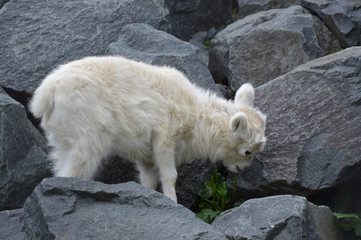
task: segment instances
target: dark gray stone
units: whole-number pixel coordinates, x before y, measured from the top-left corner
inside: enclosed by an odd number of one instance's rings
[[[322,0],[301,0],[301,4],[310,11],[317,15],[332,32],[336,35],[340,42],[341,47],[346,48],[352,46],[357,46],[361,45],[361,2],[358,0],[341,0],[343,1],[335,0],[330,0],[326,1]]]
[[[110,45],[107,52],[112,55],[120,55],[132,59],[156,65],[165,65],[174,67],[184,73],[188,77],[190,81],[203,88],[208,89],[216,93],[220,94],[218,89],[215,84],[205,62],[203,62],[203,58],[199,49],[191,44],[178,39],[173,36],[162,31],[157,30],[146,24],[128,24],[122,31],[118,40]]]
[[[123,27],[128,23],[145,22],[158,29],[170,31],[169,12],[163,0],[146,1],[140,0],[132,0],[120,1],[116,0],[100,1],[96,0],[82,1],[78,0],[74,1],[40,0],[31,3],[20,0],[11,0],[0,11],[0,51],[2,55],[0,62],[1,85],[19,92],[33,92],[43,78],[55,67],[69,61],[91,55],[103,55],[108,45],[116,40]]]
[[[303,8],[299,6],[295,6],[285,9],[273,9],[248,16],[230,25],[225,29],[217,34],[211,42],[209,57],[209,67],[216,82],[229,85],[234,92],[239,88],[239,86],[246,82],[250,82],[255,86],[259,86],[291,70],[297,66],[310,60],[322,56],[322,51],[318,44],[317,37],[315,31],[312,15],[304,13]]]
[[[302,0],[238,0],[238,15],[240,18],[244,18],[246,16],[262,11],[278,8],[287,8],[294,5],[300,5],[301,1]]]
[[[177,197],[178,203],[188,208],[191,208],[198,198],[197,192],[204,187],[204,183],[210,179],[213,173],[213,164],[209,161],[195,161],[192,163],[183,165],[177,169],[178,173],[176,188]],[[105,161],[94,179],[108,184],[114,184],[132,181],[139,182],[138,171],[134,163],[123,159],[121,157],[113,156]],[[162,192],[161,186],[157,189]]]
[[[199,191],[204,188],[205,182],[210,180],[212,175],[214,171],[214,164],[209,161],[199,161],[197,160],[190,164],[186,164],[182,166],[177,169],[178,173],[177,181],[176,186],[177,199],[179,204],[181,204],[187,208],[191,208],[199,197],[198,192]]]
[[[224,27],[230,23],[232,19],[233,9],[233,0],[200,0],[195,27],[195,31],[207,31],[212,28],[217,28]]]
[[[43,137],[27,118],[26,110],[22,105],[8,96],[0,86],[0,164],[0,210],[9,209],[20,208],[38,183],[45,177],[50,176],[47,158],[47,149],[45,140]]]
[[[325,206],[317,206],[309,202],[303,197],[287,195],[248,200],[238,208],[231,209],[221,214],[212,224],[215,227],[226,234],[229,239],[233,239],[252,240],[256,239],[263,240],[284,239],[301,240],[317,239],[338,240],[343,239],[342,235],[329,208]]]
[[[211,27],[217,28],[228,25],[231,20],[232,15],[233,0],[165,0],[170,12],[170,17],[172,28],[172,34],[180,39],[188,41],[192,36],[195,32],[204,31],[208,31]]]
[[[195,24],[197,17],[197,12],[200,0],[165,0],[167,6],[170,12],[170,20],[172,28],[172,34],[178,38],[185,40],[189,40],[195,31]]]
[[[264,151],[260,153],[250,167],[237,176],[237,185],[239,193],[250,192],[260,195],[283,193],[294,193],[307,195],[314,194],[324,189],[328,189],[353,179],[358,176],[361,169],[361,75],[361,47],[352,47],[337,53],[311,61],[276,79],[256,89],[256,97],[255,104],[267,114],[267,128],[266,133],[268,140]],[[229,184],[233,184],[233,179],[229,179]]]
[[[138,184],[131,182],[114,185],[108,185],[98,182],[82,180],[74,178],[52,178],[44,179],[27,200],[24,206],[24,230],[29,238],[36,239],[111,239],[155,239],[159,240],[180,239],[226,239],[225,235],[196,217],[191,211],[174,202],[158,192],[145,188]]]
[[[25,233],[21,231],[23,222],[23,209],[17,209],[15,210],[8,210],[0,212],[0,239],[9,240],[13,239],[16,240],[25,240],[27,239]]]

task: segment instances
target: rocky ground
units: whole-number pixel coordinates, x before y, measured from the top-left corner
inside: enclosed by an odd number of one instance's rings
[[[358,239],[353,232],[342,232],[339,223],[333,216],[341,192],[348,203],[343,212],[361,215],[360,171],[361,164],[361,46],[361,2],[357,0],[166,0],[144,1],[140,0],[74,1],[38,0],[33,2],[18,0],[0,0],[0,176],[0,239],[250,239]],[[198,161],[180,168],[177,183],[177,193],[180,204],[176,204],[159,193],[137,184],[137,172],[134,165],[116,156],[105,160],[94,182],[76,179],[52,178],[47,155],[49,150],[37,122],[26,109],[29,98],[44,77],[57,65],[89,55],[119,55],[157,65],[170,65],[184,72],[191,81],[226,98],[232,98],[232,94],[242,83],[250,82],[257,87],[255,105],[267,114],[267,132],[268,142],[264,151],[256,157],[249,168],[236,175],[235,197],[249,199],[239,207],[225,211],[210,225],[199,219],[189,210],[198,200],[197,192],[212,175],[213,164]],[[234,175],[219,167],[228,182],[228,186],[233,192]],[[354,186],[349,193],[345,193],[349,186]]]

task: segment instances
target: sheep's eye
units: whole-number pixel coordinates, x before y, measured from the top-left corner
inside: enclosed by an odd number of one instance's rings
[[[245,153],[246,155],[250,155],[253,154],[249,151],[246,151]]]

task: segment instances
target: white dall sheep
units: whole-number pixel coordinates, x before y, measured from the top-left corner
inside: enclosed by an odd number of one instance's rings
[[[157,187],[160,178],[164,194],[177,202],[175,187],[177,176],[176,166],[197,159],[209,159],[213,162],[220,160],[233,173],[251,165],[252,157],[263,149],[266,139],[264,135],[266,116],[253,107],[254,90],[251,84],[243,84],[236,94],[234,102],[223,99],[194,85],[180,72],[172,68],[155,66],[118,57],[87,57],[61,66],[46,77],[34,94],[30,106],[31,111],[35,117],[41,118],[41,126],[46,132],[49,145],[53,147],[52,154],[54,176],[90,179],[95,174],[103,158],[111,154],[116,154],[135,162],[140,172],[140,180],[143,185],[153,189]]]

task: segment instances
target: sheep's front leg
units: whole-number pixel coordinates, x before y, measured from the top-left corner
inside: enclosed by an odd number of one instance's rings
[[[175,188],[177,176],[177,173],[174,158],[174,147],[167,145],[161,146],[163,145],[156,145],[158,146],[153,149],[153,158],[155,162],[159,169],[161,184],[162,182],[163,193],[168,197],[176,202],[177,202],[177,198]]]

